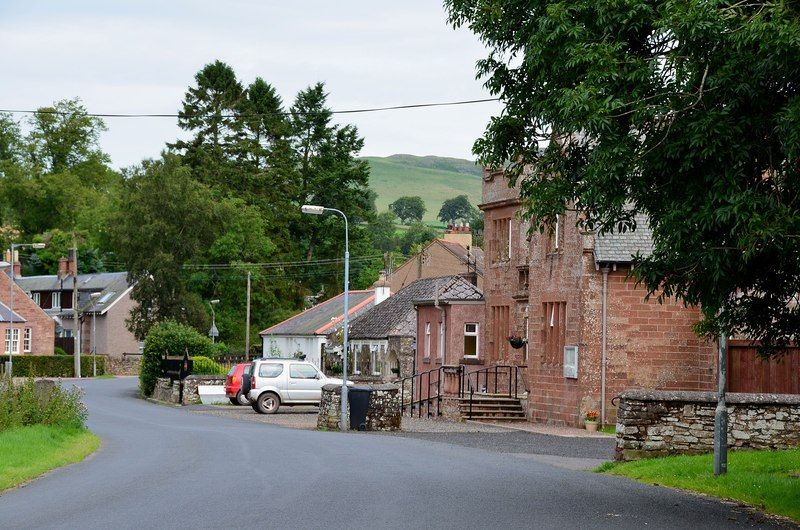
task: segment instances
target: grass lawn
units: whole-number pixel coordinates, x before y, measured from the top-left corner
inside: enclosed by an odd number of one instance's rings
[[[603,433],[610,434],[616,434],[616,425],[607,425],[605,426],[600,428],[599,431]]]
[[[101,440],[88,430],[55,426],[35,425],[24,427],[15,427],[0,432],[0,491],[25,483],[50,470],[69,464],[81,461],[98,448]]]
[[[744,502],[770,513],[782,515],[800,522],[800,449],[776,451],[737,451],[728,453],[728,472],[726,476],[714,477],[712,470],[712,455],[676,456],[622,463],[606,463],[595,471],[624,476],[644,482],[698,492],[718,497]]]

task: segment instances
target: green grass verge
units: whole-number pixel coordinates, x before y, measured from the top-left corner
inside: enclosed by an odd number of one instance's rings
[[[610,434],[616,434],[616,425],[607,425],[599,428],[599,431],[603,433]]]
[[[107,374],[101,374],[103,375],[99,375],[93,379],[115,379],[116,377],[115,375]]]
[[[96,450],[100,444],[100,439],[87,430],[73,427],[35,425],[31,426],[10,428],[0,433],[0,492],[29,481],[55,468],[81,461]]]
[[[776,451],[731,451],[728,456],[728,474],[715,478],[712,471],[712,454],[689,456],[676,456],[622,463],[605,463],[595,471],[629,477],[643,482],[698,492],[718,497],[744,502],[770,513],[786,516],[800,522],[800,449]]]

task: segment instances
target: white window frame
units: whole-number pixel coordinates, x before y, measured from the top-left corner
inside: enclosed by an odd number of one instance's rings
[[[425,358],[430,358],[430,345],[431,337],[430,322],[426,322],[425,327],[424,349],[423,356]]]
[[[5,330],[5,355],[14,354],[18,355],[20,346],[19,341],[19,328],[12,328],[10,327]]]
[[[512,220],[510,217],[508,220],[508,226],[507,259],[511,260],[512,256]]]
[[[437,350],[437,359],[440,363],[444,360],[445,340],[446,329],[446,325],[443,319],[439,324],[439,340]]]
[[[556,216],[555,226],[554,241],[554,250],[557,251],[559,250],[560,228],[560,216],[558,213]]]
[[[61,301],[62,303],[61,297],[62,293],[59,291],[53,291],[51,295],[51,307],[54,309],[61,309]]]
[[[479,338],[480,324],[476,322],[465,322],[464,327],[464,337],[470,336],[475,337],[476,346],[475,349],[475,355],[468,355],[464,353],[464,358],[478,358],[480,353],[480,342]],[[472,326],[473,324],[475,327],[475,331],[471,332],[467,330],[467,326]]]
[[[31,353],[32,337],[32,328],[26,327],[24,328],[23,343],[23,352],[27,353]]]
[[[370,351],[371,371],[373,376],[378,376],[382,375],[382,363],[380,359],[380,345],[376,344],[370,344]],[[378,369],[379,362],[381,365],[381,369]]]
[[[563,374],[565,378],[574,379],[578,379],[578,367],[579,349],[577,345],[567,345],[564,347],[563,364]]]
[[[36,303],[39,306],[41,306],[41,293],[37,292],[33,292],[32,294],[31,292],[31,298],[35,304]]]

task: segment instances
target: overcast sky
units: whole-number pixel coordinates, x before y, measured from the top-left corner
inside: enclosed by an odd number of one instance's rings
[[[195,73],[206,63],[219,59],[231,65],[245,85],[258,76],[273,84],[288,104],[297,91],[317,81],[326,82],[331,108],[340,109],[485,98],[490,96],[475,78],[475,62],[486,53],[476,37],[466,30],[455,30],[447,25],[442,4],[434,0],[375,1],[243,0],[142,0],[122,2],[73,0],[67,1],[0,0],[0,108],[33,109],[63,98],[80,97],[91,113],[175,113]],[[346,115],[335,119],[356,124],[366,141],[362,155],[384,156],[397,153],[471,158],[471,145],[500,106],[493,102],[467,106],[383,112],[365,115]],[[159,154],[166,141],[173,141],[179,133],[173,118],[106,119],[109,130],[101,138],[101,148],[111,155],[114,165],[120,168]]]

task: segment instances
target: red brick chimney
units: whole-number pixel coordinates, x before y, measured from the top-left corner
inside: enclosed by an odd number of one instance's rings
[[[17,258],[13,260],[13,273],[15,278],[21,277],[21,264],[18,258],[19,254],[16,252],[14,257]],[[10,250],[7,250],[4,257],[6,262],[12,262]],[[6,271],[7,275],[10,271]]]
[[[64,279],[69,273],[70,266],[69,261],[66,257],[61,257],[58,261],[58,275],[59,279]]]

